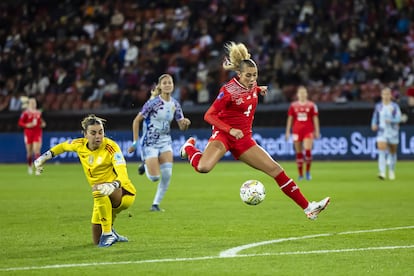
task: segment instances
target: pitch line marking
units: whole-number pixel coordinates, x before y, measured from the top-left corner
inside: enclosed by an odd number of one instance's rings
[[[408,245],[404,246],[384,246],[378,247],[356,248],[349,248],[339,249],[325,250],[303,251],[284,252],[272,253],[246,254],[225,257],[217,256],[194,257],[192,258],[176,258],[164,259],[142,260],[134,261],[112,262],[90,263],[68,264],[61,264],[41,266],[23,267],[2,268],[0,271],[13,271],[34,270],[57,269],[63,268],[82,267],[96,266],[113,265],[138,264],[149,263],[179,262],[194,261],[214,259],[235,258],[251,257],[270,256],[302,255],[315,254],[341,253],[361,251],[386,250],[409,249],[414,248],[414,245]]]
[[[219,256],[210,256],[187,258],[171,258],[147,260],[128,261],[116,262],[95,262],[89,263],[67,264],[60,264],[40,266],[18,267],[0,268],[0,271],[20,271],[37,270],[56,269],[78,267],[103,266],[108,265],[115,265],[136,264],[151,263],[180,262],[206,260],[228,258],[258,257],[263,256],[275,256],[298,255],[318,254],[341,253],[361,251],[386,250],[409,249],[414,248],[414,245],[396,246],[384,246],[378,247],[356,248],[350,248],[326,250],[302,251],[283,252],[271,253],[247,254],[238,254],[222,256],[222,253],[230,250],[222,251]],[[306,238],[339,235],[343,235],[359,233],[364,233],[396,230],[409,229],[414,228],[414,226],[406,226],[404,227],[400,227],[380,229],[364,230],[343,232],[337,233],[313,235],[308,235],[308,236],[279,239],[285,241],[302,239]],[[251,247],[251,243],[249,248],[266,244],[265,242],[253,243],[256,245]],[[266,245],[272,243],[271,241],[267,241]],[[240,251],[247,248],[244,248],[238,251]]]
[[[112,262],[89,263],[67,264],[61,264],[41,266],[21,267],[1,268],[0,271],[15,271],[34,270],[57,269],[64,268],[97,266],[114,265],[137,264],[150,263],[179,262],[194,261],[214,259],[235,258],[251,257],[270,256],[302,255],[315,254],[341,253],[361,251],[386,250],[409,249],[414,248],[414,245],[408,245],[404,246],[384,246],[378,247],[356,248],[349,248],[339,249],[325,250],[303,251],[284,252],[272,253],[246,254],[237,255],[224,257],[218,256],[210,256],[187,258],[174,258],[164,259],[142,260],[134,261]]]
[[[247,244],[235,247],[229,249],[221,252],[219,256],[222,257],[232,257],[237,256],[238,253],[243,250],[248,249],[259,246],[266,245],[274,243],[279,243],[287,241],[298,240],[308,239],[313,238],[324,237],[338,235],[346,235],[363,233],[380,232],[397,230],[410,229],[414,228],[414,226],[405,226],[401,227],[385,228],[365,230],[350,231],[335,233],[330,233],[310,235],[304,236],[284,238]]]

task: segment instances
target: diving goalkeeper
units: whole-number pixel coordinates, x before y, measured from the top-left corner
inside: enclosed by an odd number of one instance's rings
[[[131,206],[135,199],[136,189],[129,179],[127,171],[126,162],[118,144],[112,140],[104,136],[104,124],[105,120],[92,114],[84,118],[81,123],[84,137],[66,141],[55,146],[50,149],[33,162],[38,173],[42,172],[44,163],[55,156],[70,151],[76,152],[82,165],[86,177],[90,185],[94,203],[93,208],[91,221],[92,225],[92,238],[94,243],[100,247],[107,247],[112,245],[117,242],[125,242],[129,239],[118,234],[113,228],[113,223],[117,214]]]

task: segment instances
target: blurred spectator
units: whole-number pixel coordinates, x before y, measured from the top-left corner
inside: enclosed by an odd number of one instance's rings
[[[89,97],[88,97],[87,101],[91,102],[96,101],[102,101],[102,99],[105,93],[105,85],[106,83],[104,79],[100,79],[97,81],[97,85],[93,91],[92,95]]]
[[[130,95],[137,104],[145,102],[149,89],[156,81],[156,76],[166,73],[172,74],[178,91],[174,94],[187,104],[202,104],[214,98],[217,92],[211,78],[223,81],[230,77],[227,72],[221,72],[222,45],[229,40],[239,40],[252,44],[251,53],[263,72],[257,82],[266,83],[274,76],[281,90],[293,85],[318,83],[313,98],[325,101],[333,101],[340,96],[341,82],[352,83],[351,96],[344,97],[354,100],[373,101],[377,98],[380,87],[394,83],[399,91],[405,91],[405,82],[414,71],[414,1],[387,1],[345,0],[341,1],[297,0],[286,5],[280,1],[261,0],[257,1],[216,0],[206,1],[137,1],[129,0],[112,2],[108,0],[96,1],[75,0],[74,1],[33,1],[19,6],[2,2],[0,12],[0,81],[2,85],[2,94],[9,97],[18,93],[35,96],[52,93],[80,92],[84,101],[91,97],[97,101],[106,101],[102,107],[119,105],[123,96]],[[105,79],[107,84],[115,82],[117,89],[109,97],[93,96],[95,87],[90,85],[100,79]],[[263,102],[272,103],[280,101],[270,97]],[[374,78],[380,83],[370,88]],[[201,63],[207,72],[198,69]],[[15,21],[17,15],[21,20]]]
[[[406,91],[407,101],[408,106],[410,107],[414,107],[414,86],[409,87]]]

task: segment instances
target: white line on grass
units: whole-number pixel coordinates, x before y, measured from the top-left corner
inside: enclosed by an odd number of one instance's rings
[[[302,236],[304,237],[296,237],[260,242],[238,247],[240,250],[233,254],[222,254],[229,251],[235,249],[235,248],[221,252],[219,256],[210,256],[187,258],[171,258],[147,260],[113,262],[95,262],[89,263],[67,264],[60,264],[40,266],[18,267],[0,268],[0,271],[12,271],[37,270],[56,269],[78,267],[89,267],[93,266],[116,265],[152,263],[177,262],[196,261],[203,260],[227,258],[258,257],[256,256],[273,256],[296,255],[319,254],[338,253],[342,253],[360,251],[385,250],[410,249],[414,247],[414,245],[396,246],[366,247],[368,248],[350,248],[326,250],[302,251],[283,252],[271,253],[249,254],[243,254],[237,255],[238,252],[244,249],[251,248],[257,246],[278,242],[319,237],[338,235],[342,235],[362,233],[376,232],[407,229],[414,228],[414,226],[407,226],[405,227],[400,227],[380,229],[364,230],[325,234]]]
[[[233,257],[237,255],[240,251],[251,248],[259,246],[266,245],[274,243],[279,243],[287,241],[298,240],[308,239],[313,238],[330,236],[339,235],[346,235],[363,233],[378,232],[398,230],[409,229],[414,228],[414,226],[405,226],[401,227],[387,228],[375,229],[365,230],[351,231],[335,233],[330,233],[311,235],[296,237],[283,238],[274,240],[271,240],[247,244],[232,248],[221,252],[220,255],[222,257]]]

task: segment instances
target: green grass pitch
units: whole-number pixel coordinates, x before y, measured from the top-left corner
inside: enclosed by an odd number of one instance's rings
[[[98,248],[91,243],[90,217],[92,204],[90,188],[85,179],[80,164],[46,164],[44,173],[40,176],[27,176],[25,165],[0,165],[1,176],[0,251],[0,275],[414,275],[414,167],[412,161],[398,162],[395,181],[376,179],[377,162],[330,162],[314,161],[313,166],[313,180],[296,182],[309,200],[319,200],[327,196],[331,196],[331,203],[315,222],[307,220],[302,210],[280,191],[272,179],[240,162],[220,162],[210,174],[198,174],[186,163],[174,163],[172,183],[161,206],[166,211],[155,213],[149,211],[157,185],[136,173],[137,163],[128,163],[129,174],[138,191],[135,203],[131,208],[120,214],[115,223],[117,231],[131,240],[127,243],[118,243],[109,248]],[[267,193],[265,201],[257,206],[247,206],[239,198],[239,187],[247,179],[256,179],[265,184]],[[296,178],[296,168],[294,162],[281,162],[291,177]]]

